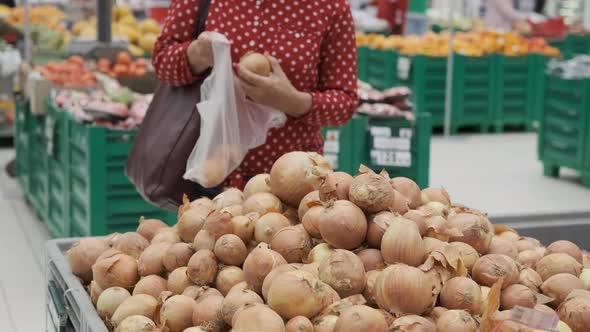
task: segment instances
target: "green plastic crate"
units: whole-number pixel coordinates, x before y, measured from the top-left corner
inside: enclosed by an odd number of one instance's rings
[[[45,135],[46,115],[31,115],[31,125],[28,130],[29,142],[29,185],[26,191],[27,197],[31,203],[35,211],[42,220],[46,219],[46,215],[48,204],[47,196],[48,188],[48,173],[47,140]]]
[[[361,47],[357,48],[357,58],[358,78],[364,82],[368,82],[368,58],[369,48],[367,47]]]
[[[431,130],[431,119],[429,114],[418,114],[415,122],[403,119],[379,118],[357,115],[348,123],[341,127],[328,127],[323,130],[325,139],[324,154],[334,165],[336,169],[352,174],[358,174],[359,165],[363,164],[378,172],[383,169],[387,170],[392,177],[401,176],[410,178],[417,182],[420,187],[427,187],[429,183],[430,146]]]
[[[16,155],[15,164],[16,162],[17,179],[24,195],[26,195],[29,185],[29,170],[30,166],[29,157],[29,138],[28,133],[31,122],[30,118],[31,114],[29,110],[29,102],[22,96],[17,96],[15,99],[15,126],[14,143]]]
[[[544,94],[540,92],[544,90],[545,70],[547,62],[547,57],[541,54],[530,54],[529,57],[529,98],[527,99],[528,105],[528,113],[530,117],[530,122],[534,128],[539,127],[543,110]]]
[[[366,53],[367,60],[366,78],[366,82],[370,84],[376,89],[385,90],[397,85],[397,74],[398,52],[394,50],[387,50],[369,49]]]

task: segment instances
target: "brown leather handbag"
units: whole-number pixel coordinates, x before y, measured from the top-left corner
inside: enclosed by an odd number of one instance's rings
[[[201,118],[196,106],[200,99],[200,89],[206,75],[190,85],[182,86],[173,86],[161,83],[156,91],[131,149],[126,165],[126,174],[141,195],[148,201],[157,206],[173,211],[182,203],[182,195],[186,194],[193,198],[205,196],[212,197],[219,193],[219,188],[207,189],[195,183],[183,179],[187,161],[200,135]],[[205,30],[205,24],[211,0],[201,0],[198,7],[194,38]]]

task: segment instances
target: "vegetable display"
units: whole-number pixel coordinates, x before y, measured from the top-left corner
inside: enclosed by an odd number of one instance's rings
[[[172,228],[157,220],[141,219],[137,232],[82,239],[71,248],[68,255],[72,271],[88,289],[99,314],[111,331],[225,332],[345,332],[350,331],[443,332],[544,331],[522,320],[522,310],[532,310],[548,319],[547,331],[587,332],[590,325],[590,283],[587,255],[571,242],[558,241],[546,247],[534,239],[520,236],[515,230],[490,223],[485,213],[454,203],[447,191],[440,188],[420,189],[411,179],[392,178],[385,172],[378,174],[363,166],[355,177],[334,172],[321,155],[293,151],[278,159],[270,173],[251,178],[244,192],[230,188],[212,200],[201,198],[191,202],[186,197],[178,212],[178,223]]]

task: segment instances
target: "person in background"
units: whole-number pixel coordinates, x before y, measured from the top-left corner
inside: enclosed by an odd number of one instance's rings
[[[517,28],[517,30],[523,30],[526,23],[526,14],[517,10],[515,7],[515,2],[512,0],[486,0],[485,3],[486,7],[484,21],[484,26],[489,29],[504,31],[509,31],[514,29],[512,28]]]
[[[544,13],[544,9],[546,1],[547,0],[536,0],[535,3],[535,7],[534,11],[539,14],[543,14]]]

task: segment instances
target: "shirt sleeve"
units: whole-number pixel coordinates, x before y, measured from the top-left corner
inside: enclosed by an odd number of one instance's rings
[[[335,126],[345,124],[353,115],[358,102],[357,93],[357,62],[354,24],[349,4],[345,1],[338,1],[335,5],[336,13],[333,18],[322,43],[320,51],[319,80],[319,90],[311,92],[312,100],[312,108],[309,113],[304,116],[302,120],[314,125],[323,126]]]
[[[188,47],[193,39],[198,4],[198,0],[172,0],[168,10],[168,14],[161,33],[156,42],[153,54],[153,63],[154,69],[160,81],[176,86],[187,85],[193,82],[198,77],[192,73],[188,62],[187,53]]]
[[[487,3],[494,3],[499,13],[512,23],[519,21],[525,18],[525,16],[517,10],[515,8],[512,0],[495,0]]]

